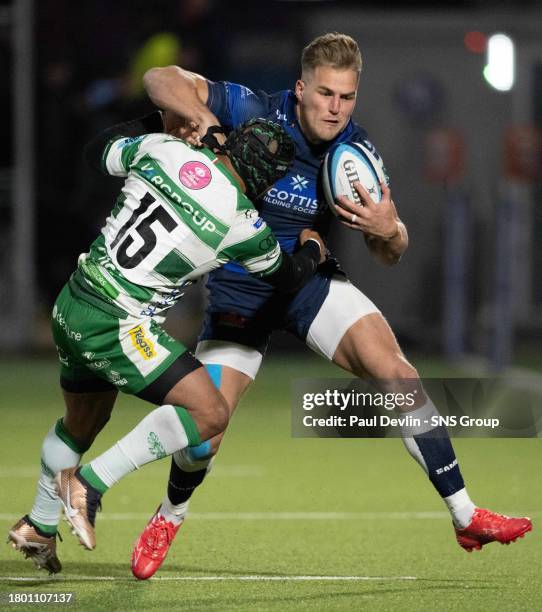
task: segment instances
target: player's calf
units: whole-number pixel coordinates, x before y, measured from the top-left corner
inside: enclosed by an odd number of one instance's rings
[[[56,478],[58,493],[64,507],[66,517],[85,548],[92,550],[95,546],[94,522],[96,507],[101,496],[112,486],[127,474],[148,463],[164,457],[189,446],[198,446],[201,442],[198,425],[186,409],[179,406],[163,405],[150,412],[132,431],[97,458],[77,470],[71,469],[60,472]],[[211,423],[216,427],[222,427],[226,421],[217,407],[218,416],[213,420],[207,420],[209,432]]]

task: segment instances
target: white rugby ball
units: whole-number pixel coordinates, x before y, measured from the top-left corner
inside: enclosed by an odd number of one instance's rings
[[[353,186],[355,182],[359,181],[369,193],[375,203],[381,202],[382,194],[380,182],[388,182],[382,159],[364,144],[355,142],[345,142],[334,145],[325,156],[322,169],[322,182],[325,199],[333,213],[337,214],[334,204],[337,197],[345,194],[354,204],[362,205],[362,201]]]

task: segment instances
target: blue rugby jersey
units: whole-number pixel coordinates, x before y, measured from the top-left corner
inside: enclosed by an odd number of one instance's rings
[[[318,200],[321,190],[318,184],[318,176],[320,167],[326,152],[333,143],[347,141],[365,142],[374,151],[374,147],[367,139],[367,132],[351,120],[335,140],[319,145],[311,145],[304,136],[298,123],[295,111],[296,98],[293,91],[285,90],[270,94],[260,91],[256,93],[244,86],[228,82],[208,82],[209,94],[207,105],[227,131],[253,117],[263,117],[279,123],[294,139],[296,147],[296,154],[294,162],[288,173],[278,181],[258,200],[254,202],[262,217],[272,229],[283,250],[291,254],[294,249],[300,232],[306,228],[317,228],[321,235],[326,236],[331,215],[324,202]],[[225,268],[245,274],[244,269],[235,264],[227,264]]]
[[[362,141],[377,154],[364,129],[350,121],[334,141],[315,146],[306,140],[299,126],[295,111],[296,100],[293,90],[283,90],[270,95],[264,92],[255,93],[244,86],[228,82],[208,82],[209,94],[207,105],[227,131],[251,118],[264,117],[279,123],[294,139],[296,146],[295,162],[287,175],[273,185],[255,204],[261,216],[272,229],[283,250],[290,253],[294,250],[300,233],[305,228],[317,229],[324,238],[333,215],[320,196],[319,171],[325,154],[332,144],[343,141]],[[222,340],[253,346],[264,353],[271,329],[284,328],[303,340],[328,293],[331,279],[338,270],[336,261],[329,261],[322,265],[312,279],[293,296],[276,295],[271,285],[247,274],[243,268],[231,262],[210,273],[207,285],[209,297],[204,324],[199,340]],[[255,323],[246,329],[238,329],[239,324],[222,323],[213,316],[220,313],[235,313]]]

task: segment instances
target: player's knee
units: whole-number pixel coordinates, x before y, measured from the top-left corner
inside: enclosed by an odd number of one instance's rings
[[[230,412],[227,402],[220,393],[216,393],[214,397],[210,399],[207,412],[208,417],[207,420],[207,428],[210,433],[206,438],[210,438],[216,436],[224,431],[228,424]]]
[[[382,378],[386,380],[382,382],[385,392],[405,394],[413,393],[415,398],[414,406],[395,407],[398,412],[408,412],[414,408],[418,408],[426,402],[426,396],[418,373],[415,367],[410,364],[402,354],[398,354],[395,358],[388,361],[386,374]]]
[[[395,380],[412,379],[416,380],[420,378],[415,367],[411,365],[403,355],[398,354],[388,361],[388,371],[386,375],[386,379]]]

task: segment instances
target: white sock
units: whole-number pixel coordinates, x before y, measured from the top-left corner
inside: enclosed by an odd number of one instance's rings
[[[171,454],[178,450],[188,446],[188,436],[174,407],[170,405],[164,405],[157,408],[144,417],[133,430],[120,440],[112,447],[90,463],[90,467],[106,486],[110,487],[127,474],[146,464]]]
[[[456,528],[463,529],[468,526],[472,519],[474,513],[475,507],[466,490],[466,487],[449,496],[444,498],[443,498],[452,516],[453,522]]]
[[[29,515],[32,520],[39,524],[54,527],[58,525],[61,511],[61,503],[57,495],[53,477],[61,470],[79,465],[81,455],[70,447],[66,442],[57,435],[57,425],[55,424],[48,432],[43,441],[41,452],[41,471],[37,486],[37,490],[33,506]]]
[[[181,524],[184,520],[187,513],[190,500],[189,500],[177,505],[173,505],[166,494],[160,507],[159,512],[166,520],[171,522],[175,525]]]

